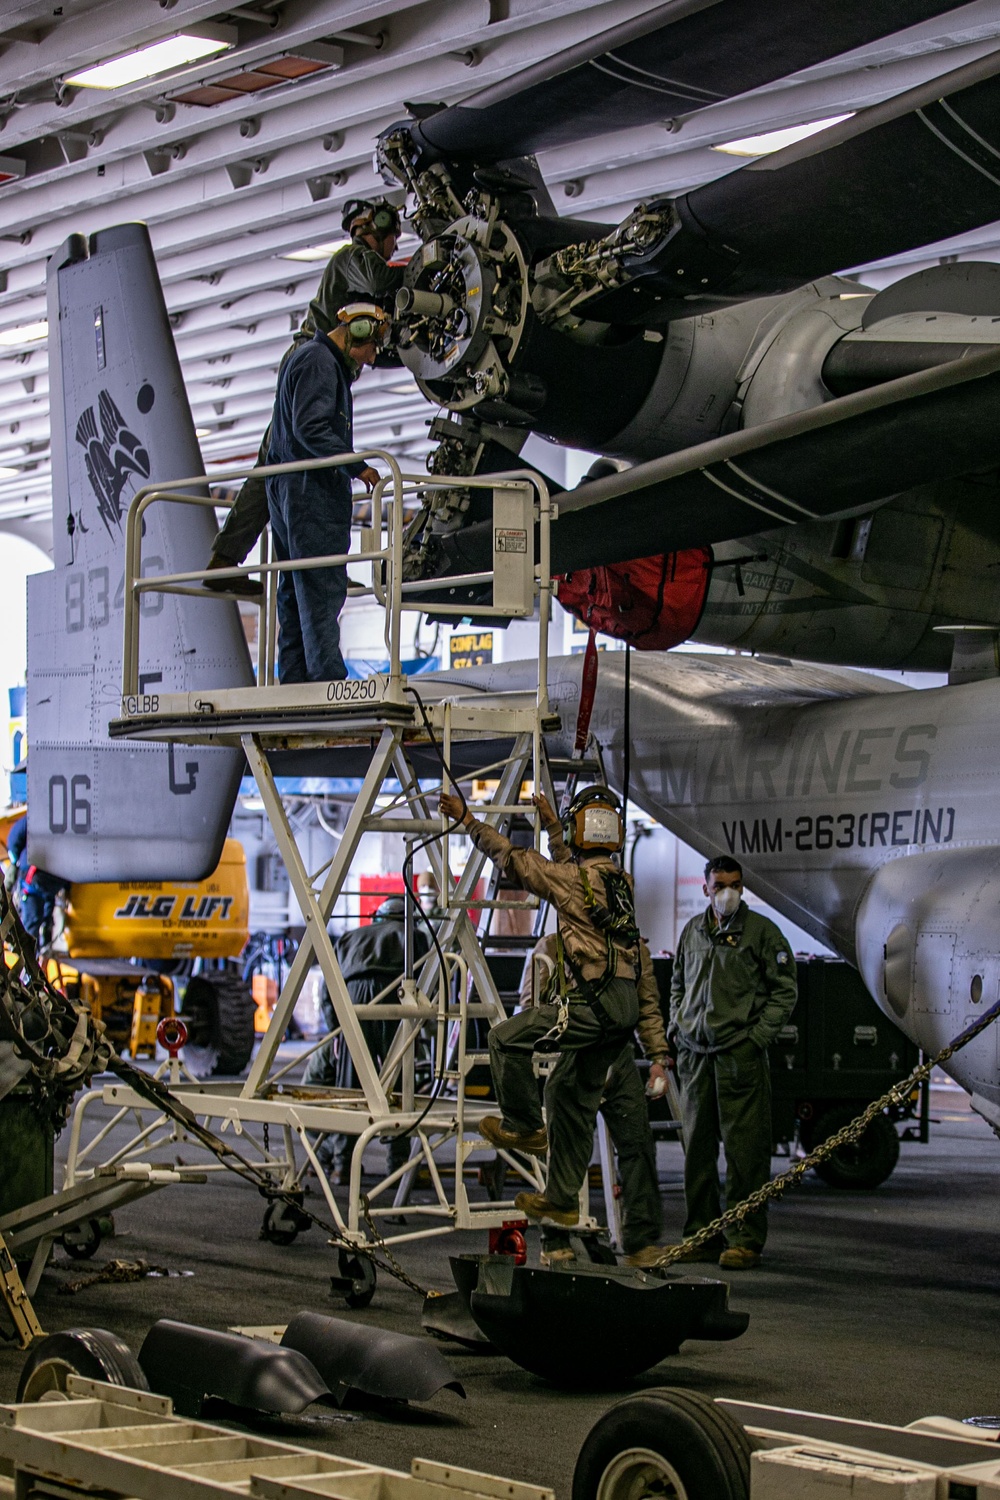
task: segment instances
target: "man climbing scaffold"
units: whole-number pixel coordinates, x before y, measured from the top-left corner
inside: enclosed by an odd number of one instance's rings
[[[624,821],[618,797],[607,788],[594,786],[578,791],[561,822],[543,794],[532,797],[548,835],[552,858],[547,860],[533,849],[518,849],[503,834],[474,818],[460,797],[442,794],[441,812],[462,824],[474,844],[525,888],[553,904],[558,916],[557,957],[548,1000],[495,1026],[490,1035],[490,1058],[501,1117],[486,1116],[480,1123],[480,1133],[495,1146],[539,1156],[550,1152],[545,1194],[522,1192],[515,1199],[515,1207],[530,1217],[564,1226],[575,1226],[580,1218],[579,1192],[591,1155],[598,1110],[608,1073],[639,1018],[640,935],[636,924],[631,880],[613,861],[624,845]],[[560,1055],[544,1089],[549,1127],[544,1125],[531,1058],[537,1051]]]

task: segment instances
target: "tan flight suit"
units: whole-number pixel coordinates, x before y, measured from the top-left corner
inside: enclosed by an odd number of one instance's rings
[[[548,860],[531,849],[517,848],[499,832],[474,819],[468,831],[473,843],[523,887],[551,903],[556,909],[565,952],[586,984],[603,985],[593,1003],[579,993],[575,981],[563,1028],[557,1002],[519,1013],[491,1030],[489,1044],[494,1087],[505,1128],[518,1135],[530,1135],[544,1126],[531,1057],[537,1047],[561,1054],[545,1088],[549,1154],[546,1196],[554,1208],[573,1210],[590,1160],[595,1122],[607,1076],[637,1024],[640,1008],[635,979],[641,963],[638,946],[630,949],[612,942],[610,979],[605,978],[609,962],[608,940],[589,919],[585,886],[578,867],[566,851],[558,823],[546,829],[554,859]],[[617,869],[609,855],[601,853],[586,859],[586,870],[596,901],[607,904],[602,875]]]
[[[600,1103],[600,1112],[608,1127],[617,1158],[620,1181],[624,1254],[630,1255],[659,1241],[662,1230],[662,1209],[656,1165],[655,1143],[649,1125],[648,1110],[641,1078],[636,1065],[632,1037],[628,1038],[609,1070]],[[642,939],[640,947],[642,964],[637,988],[640,1010],[637,1031],[644,1055],[653,1063],[667,1064],[667,1042],[658,989],[647,944]],[[535,957],[548,958],[553,973],[557,958],[556,933],[541,938],[530,956],[531,964],[526,969],[519,1000],[526,1008],[535,1003],[531,980]]]

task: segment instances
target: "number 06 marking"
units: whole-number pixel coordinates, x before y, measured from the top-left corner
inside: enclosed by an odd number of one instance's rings
[[[85,775],[75,775],[68,781],[64,775],[57,775],[49,778],[48,801],[49,829],[54,834],[64,834],[68,829],[75,834],[84,835],[92,831],[91,802],[80,794],[84,791],[91,791],[91,778]]]

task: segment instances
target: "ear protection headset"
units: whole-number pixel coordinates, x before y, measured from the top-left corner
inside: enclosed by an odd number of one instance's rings
[[[387,314],[375,304],[367,303],[353,303],[341,308],[337,314],[338,322],[347,326],[350,343],[358,345],[374,340],[380,343],[384,343],[388,335],[391,320]]]
[[[400,216],[398,210],[391,204],[384,200],[375,201],[360,199],[350,199],[344,205],[342,227],[345,232],[354,233],[360,228],[367,232],[375,232],[380,238],[390,233],[399,234],[400,226]]]

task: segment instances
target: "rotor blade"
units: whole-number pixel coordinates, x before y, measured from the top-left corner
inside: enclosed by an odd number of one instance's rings
[[[600,319],[689,316],[718,299],[748,299],[792,289],[818,277],[894,255],[967,231],[1000,218],[1000,50],[854,115],[851,119],[675,200],[679,223],[636,292],[628,288],[592,300],[588,306]]]
[[[586,484],[559,496],[558,517],[551,529],[551,569],[556,574],[734,539],[762,529],[770,530],[859,511],[908,488],[1000,464],[1000,427],[994,418],[1000,393],[1000,349],[995,348],[880,385],[746,431],[734,433]],[[445,537],[441,548],[452,572],[486,571],[492,564],[492,532],[487,524]]]
[[[893,0],[892,5],[851,0],[673,0],[603,33],[412,126],[414,135],[434,151],[454,159],[502,160],[687,113],[746,92],[959,7],[958,0]]]

